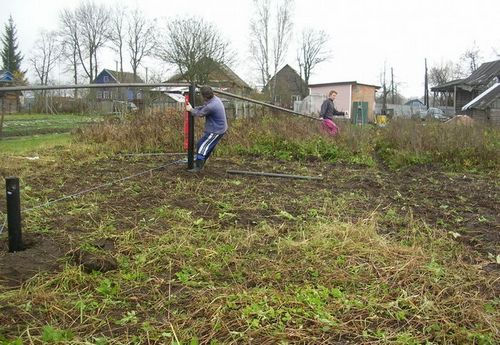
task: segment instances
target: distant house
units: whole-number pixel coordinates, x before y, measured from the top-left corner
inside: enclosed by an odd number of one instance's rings
[[[430,88],[435,94],[440,93],[445,97],[452,100],[453,107],[456,114],[466,114],[477,120],[500,124],[500,106],[497,101],[500,96],[500,92],[498,86],[487,92],[485,92],[491,88],[500,81],[500,60],[484,63],[468,77],[464,79],[459,79]],[[482,98],[483,102],[471,102],[477,100],[481,101]]]
[[[14,113],[18,111],[20,104],[20,100],[19,98],[20,92],[14,92],[0,92],[0,112],[5,113]],[[13,74],[9,71],[4,70],[0,70],[0,87],[13,86],[14,82],[14,78]]]
[[[425,104],[421,101],[418,99],[410,99],[412,100],[408,100],[404,105],[416,108],[421,108],[425,107]]]
[[[337,110],[342,111],[348,111],[349,115],[348,116],[354,123],[362,123],[375,122],[375,117],[374,113],[375,107],[375,95],[380,86],[360,83],[356,81],[349,81],[345,82],[337,82],[317,84],[313,84],[309,85],[311,95],[322,95],[324,100],[327,98],[330,90],[336,90],[338,93],[335,103]]]
[[[134,102],[142,100],[142,90],[123,87],[125,88],[101,88],[96,90],[96,98],[99,100],[110,100],[129,101]],[[92,84],[136,83],[145,83],[139,76],[134,77],[133,73],[115,71],[107,69],[103,69],[94,80]]]
[[[264,87],[263,92],[270,95],[273,87],[275,86],[275,98],[273,103],[282,107],[292,109],[294,108],[294,102],[303,100],[309,93],[309,90],[306,83],[301,77],[291,66],[287,64],[275,74]]]
[[[228,92],[245,96],[247,96],[252,92],[252,88],[248,84],[226,65],[224,64],[213,62],[212,65],[213,66],[207,76],[208,84],[213,87],[222,89]],[[177,74],[170,78],[165,82],[169,83],[182,82],[187,82],[186,77],[182,74]]]
[[[411,99],[404,103],[402,107],[397,107],[394,105],[386,105],[387,107],[386,112],[389,113],[393,113],[392,116],[415,116],[420,113],[426,111],[427,109],[426,105],[421,101],[418,99]],[[401,113],[399,115],[397,112],[397,108],[401,109]]]

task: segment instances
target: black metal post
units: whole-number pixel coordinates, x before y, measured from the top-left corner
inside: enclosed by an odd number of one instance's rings
[[[195,129],[194,122],[194,116],[190,113],[189,112],[188,123],[188,128],[189,126],[188,133],[188,169],[193,169],[194,167],[194,127]],[[191,84],[189,87],[189,98],[191,106],[195,107],[195,84]]]
[[[6,188],[7,210],[8,234],[9,252],[13,252],[25,250],[22,242],[21,219],[20,199],[20,195],[19,178],[15,177],[6,177]]]

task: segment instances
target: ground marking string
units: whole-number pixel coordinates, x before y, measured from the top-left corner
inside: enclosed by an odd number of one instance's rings
[[[3,230],[4,229],[7,222],[7,214],[5,214],[4,222],[3,223],[0,227],[0,235],[2,234]],[[0,212],[2,215],[4,214]]]
[[[52,200],[31,208],[21,210],[21,214],[22,213],[28,212],[36,209],[43,208],[47,207],[55,203],[76,197],[96,190],[101,188],[108,187],[120,182],[155,171],[166,167],[174,164],[183,163],[185,160],[179,160],[172,162],[138,173],[122,178],[113,181],[85,190],[78,192],[74,194],[62,197],[58,199]]]

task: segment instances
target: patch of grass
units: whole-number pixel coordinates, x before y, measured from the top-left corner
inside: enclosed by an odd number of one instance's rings
[[[4,120],[4,127],[2,133],[4,137],[21,136],[68,132],[80,126],[102,121],[106,117],[99,115],[83,115],[61,114],[6,114]]]
[[[68,145],[71,141],[71,135],[68,133],[63,133],[61,134],[55,134],[39,135],[27,137],[19,137],[0,140],[0,154],[4,153],[9,154],[35,154],[45,149],[57,146],[63,146]]]
[[[464,249],[441,234],[413,221],[397,240],[377,233],[378,223],[374,218],[354,223],[338,221],[332,216],[343,211],[329,207],[314,209],[315,217],[299,220],[297,216],[279,208],[273,210],[281,220],[276,226],[258,225],[249,230],[223,226],[218,216],[200,221],[194,210],[156,206],[153,218],[138,219],[130,232],[121,232],[112,227],[106,234],[116,240],[120,266],[117,272],[84,274],[78,267],[68,265],[62,272],[37,276],[21,289],[0,296],[0,302],[24,315],[17,326],[43,330],[30,332],[32,338],[43,341],[94,342],[106,335],[107,341],[119,343],[166,341],[177,338],[180,344],[195,340],[201,343],[258,342],[332,342],[339,338],[357,343],[472,343],[494,344],[497,336],[494,320],[498,315],[495,305],[494,280],[462,261],[460,252]],[[215,201],[215,210],[237,212],[247,207],[236,202],[237,195],[228,191]],[[197,182],[190,180],[177,192],[183,195],[197,186]],[[388,209],[383,215],[383,221],[398,221],[400,216]],[[29,304],[29,310],[17,304],[20,299]],[[53,320],[50,327],[43,325],[43,319]],[[6,334],[24,336],[28,333],[15,334],[11,330]],[[109,337],[108,328],[113,329],[113,336]]]

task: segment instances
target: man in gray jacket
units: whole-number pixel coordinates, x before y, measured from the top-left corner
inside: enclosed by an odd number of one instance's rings
[[[324,119],[329,119],[333,121],[333,116],[336,115],[347,115],[347,112],[340,112],[335,108],[334,101],[337,95],[337,91],[333,90],[331,90],[328,97],[323,103],[321,107],[320,113],[320,117]]]
[[[201,117],[205,117],[204,133],[197,143],[197,154],[194,168],[188,171],[197,172],[202,170],[205,163],[213,151],[215,147],[228,129],[227,119],[223,103],[218,97],[214,95],[213,91],[209,86],[204,86],[199,89],[204,100],[204,104],[201,106],[193,108],[188,102],[186,105],[186,110],[190,112],[193,116]]]

